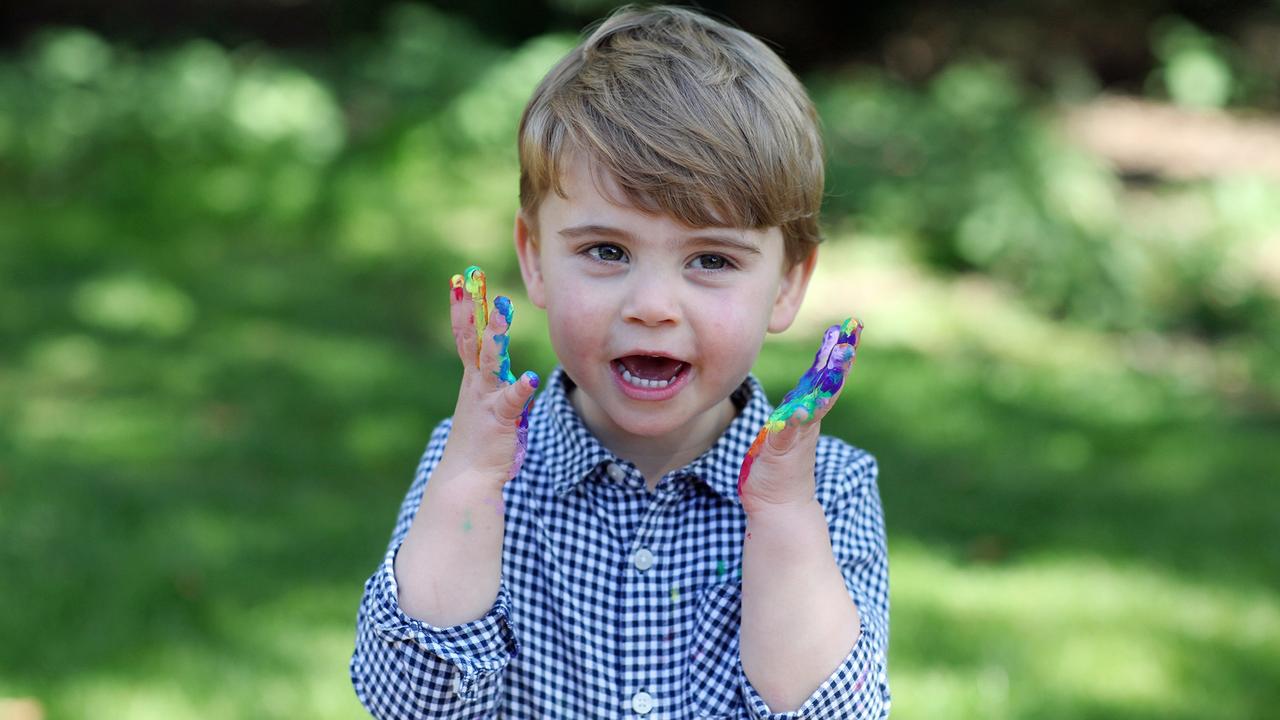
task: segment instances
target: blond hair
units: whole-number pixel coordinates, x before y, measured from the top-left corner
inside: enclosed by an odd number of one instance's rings
[[[822,239],[818,220],[824,185],[823,150],[818,117],[806,90],[784,62],[757,37],[685,8],[624,6],[614,11],[544,77],[525,108],[519,128],[520,200],[522,211],[536,224],[536,211],[549,189],[566,198],[560,175],[574,151],[584,152],[596,168],[613,176],[626,197],[617,200],[648,213],[665,213],[695,228],[715,225],[759,229],[780,226],[784,240],[787,267],[808,257]]]

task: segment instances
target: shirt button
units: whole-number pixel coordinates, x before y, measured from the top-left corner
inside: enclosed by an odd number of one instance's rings
[[[633,564],[639,571],[645,571],[654,565],[655,558],[652,552],[647,548],[641,548],[633,554]]]
[[[610,478],[619,482],[625,479],[626,475],[626,471],[619,465],[615,463],[609,463],[606,467],[606,471]]]
[[[635,694],[632,699],[632,708],[635,713],[642,715],[647,714],[653,707],[653,699],[651,695],[643,690]]]

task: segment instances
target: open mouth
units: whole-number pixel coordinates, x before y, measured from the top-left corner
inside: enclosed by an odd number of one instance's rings
[[[634,387],[644,389],[663,389],[677,382],[687,371],[690,366],[688,363],[668,357],[645,355],[629,355],[614,360],[613,364],[617,372],[626,383]]]

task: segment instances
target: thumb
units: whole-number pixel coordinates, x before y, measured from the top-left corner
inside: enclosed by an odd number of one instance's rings
[[[772,453],[780,455],[790,451],[796,444],[803,426],[810,417],[808,410],[804,407],[797,407],[786,420],[784,426],[780,429],[769,432],[765,444]]]
[[[521,420],[533,398],[534,393],[540,383],[538,375],[532,371],[525,371],[515,383],[502,387],[499,391],[499,398],[496,404],[496,411],[500,417],[512,423]]]

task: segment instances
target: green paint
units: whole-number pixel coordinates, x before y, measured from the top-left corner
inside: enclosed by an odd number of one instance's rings
[[[670,594],[672,602],[678,602],[679,598],[678,584],[673,584],[670,590]]]
[[[723,560],[717,560],[716,573],[717,578],[723,577],[726,572],[726,568],[725,564]]]

